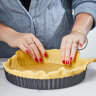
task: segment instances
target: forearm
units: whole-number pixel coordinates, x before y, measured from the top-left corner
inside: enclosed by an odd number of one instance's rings
[[[80,13],[82,14],[78,14],[76,17],[73,28],[72,27],[72,31],[80,31],[84,33],[86,35],[87,35],[91,28],[93,24],[93,17],[90,15],[86,13]]]
[[[7,43],[9,39],[10,41],[10,38],[14,38],[15,35],[19,33],[5,25],[0,23],[0,41],[6,42]]]

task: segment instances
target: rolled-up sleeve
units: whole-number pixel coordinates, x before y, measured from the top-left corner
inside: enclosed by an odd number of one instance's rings
[[[72,5],[72,6],[74,10],[74,19],[75,17],[75,16],[81,13],[87,13],[91,15],[93,17],[94,21],[93,27],[95,27],[96,25],[96,0],[73,0]]]

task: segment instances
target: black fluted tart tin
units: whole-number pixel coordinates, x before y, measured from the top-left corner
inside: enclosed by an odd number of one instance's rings
[[[56,89],[64,88],[73,86],[78,84],[82,81],[84,80],[86,74],[86,70],[81,73],[70,77],[61,78],[57,79],[34,79],[24,78],[16,76],[15,76],[5,71],[5,75],[8,81],[15,85],[26,88],[35,89],[41,90]]]

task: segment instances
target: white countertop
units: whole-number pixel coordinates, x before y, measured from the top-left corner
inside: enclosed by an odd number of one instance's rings
[[[1,68],[0,71],[0,96],[89,96],[93,95],[91,96],[96,96],[96,63],[91,63],[88,67],[88,68],[87,72],[86,77],[83,82],[82,82],[79,84],[72,87],[62,89],[52,90],[37,90],[22,88],[14,85],[7,81],[3,70]],[[3,60],[1,57],[0,62],[2,61],[6,61],[7,60],[3,58]]]

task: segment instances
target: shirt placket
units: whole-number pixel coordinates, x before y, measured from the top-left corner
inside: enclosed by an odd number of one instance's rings
[[[30,14],[24,7],[19,0],[17,0],[17,2],[21,8],[25,13],[25,15],[26,13],[30,20],[30,31],[35,35],[36,35],[36,32],[38,28],[37,29],[37,24],[35,20],[34,20]],[[35,5],[38,0],[35,1],[36,0],[34,0],[35,2]],[[33,28],[35,30],[32,32]],[[31,1],[32,1],[33,0],[31,0]],[[34,6],[34,5],[33,4],[33,6]],[[30,8],[29,7],[29,9],[30,9]]]
[[[35,34],[36,37],[36,34],[39,30],[38,23],[37,23],[35,15],[36,15],[35,12],[34,13],[32,9],[31,10],[30,9],[29,7],[30,12],[31,11],[31,14],[32,12],[33,16],[31,16],[33,20],[33,23]],[[31,8],[32,8],[35,10],[37,10],[38,5],[39,7],[40,0],[31,0],[31,5],[30,3]]]

